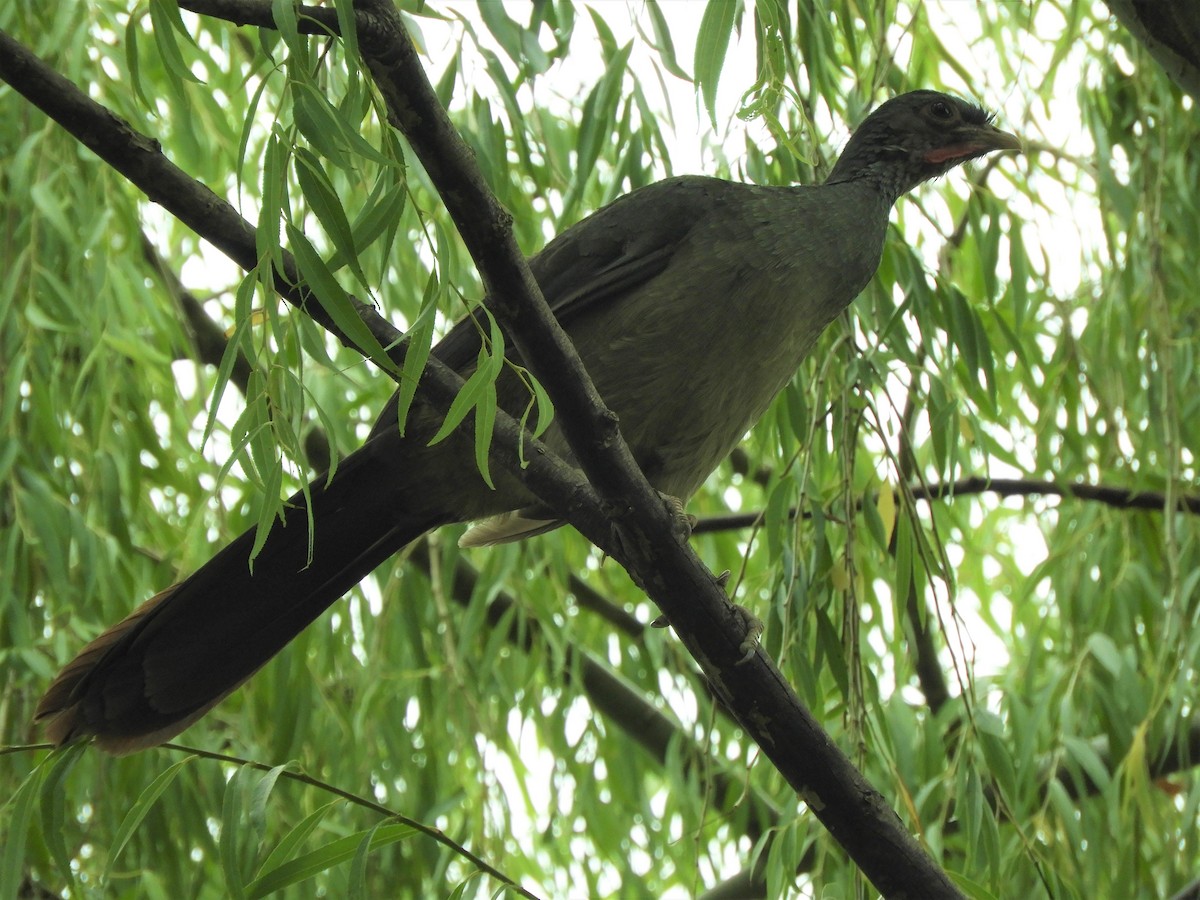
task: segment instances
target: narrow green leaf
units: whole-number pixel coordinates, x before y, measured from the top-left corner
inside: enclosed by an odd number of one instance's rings
[[[247,888],[247,898],[255,900],[312,877],[354,857],[366,832],[358,832],[330,843],[310,853],[284,863],[255,880]],[[408,838],[418,832],[410,826],[399,824],[385,824],[377,827],[371,840],[370,851]]]
[[[311,244],[299,229],[289,224],[287,228],[288,240],[301,274],[322,307],[345,334],[381,368],[389,372],[397,372],[396,367],[374,335],[359,316],[350,301],[349,297]]]
[[[240,173],[245,169],[246,157],[251,140],[257,130],[261,128],[261,124],[258,114],[259,106],[264,93],[272,82],[270,78],[263,78],[251,96],[247,106],[246,117],[240,130],[236,161],[236,171]],[[241,182],[239,178],[239,194],[241,190]]]
[[[488,389],[494,384],[486,367],[488,356],[486,350],[480,349],[476,371],[467,380],[453,402],[440,428],[429,442],[430,447],[445,439],[463,420],[470,411],[487,396]]]
[[[107,883],[118,857],[132,836],[156,802],[184,768],[197,757],[187,756],[164,771],[141,793],[122,821],[113,837],[109,851],[107,862],[101,879],[102,883]]]
[[[454,89],[460,69],[461,51],[451,55],[445,70],[435,86],[435,92],[441,105],[448,108],[454,95]]]
[[[254,787],[251,797],[248,818],[250,823],[259,839],[265,834],[267,820],[266,811],[270,796],[281,774],[288,768],[290,764],[282,764],[273,767],[267,772],[263,774]]]
[[[481,420],[477,412],[477,432],[475,436],[476,454],[479,458],[481,440],[487,442],[483,449],[485,461],[479,470],[490,485],[490,477],[486,465],[486,450],[490,445],[492,428],[495,419],[496,394],[494,385],[505,364],[505,342],[503,333],[498,323],[485,308],[481,306],[482,313],[487,315],[489,323],[489,341],[479,351],[476,368],[453,402],[442,425],[428,444],[434,445],[446,438],[471,410],[483,405],[491,407],[491,412],[483,412]],[[478,427],[481,423],[487,426],[487,433],[482,437],[478,432]]]
[[[350,865],[348,892],[349,900],[366,900],[367,896],[366,885],[367,864],[372,842],[377,831],[384,823],[379,823],[365,833],[360,841]]]
[[[948,329],[956,347],[962,355],[967,370],[972,376],[979,371],[979,363],[977,345],[974,334],[974,325],[971,311],[963,294],[954,287],[949,287],[945,301],[949,314]]]
[[[353,166],[342,140],[342,128],[336,112],[330,105],[327,100],[306,84],[293,82],[291,91],[293,120],[302,135],[321,155],[342,169],[349,171]]]
[[[219,857],[225,880],[225,889],[234,900],[240,900],[244,895],[242,874],[240,868],[240,842],[243,832],[240,826],[243,806],[243,787],[245,768],[237,768],[226,784],[223,798],[221,824],[219,842]]]
[[[201,79],[194,75],[184,59],[177,40],[177,34],[182,36],[190,43],[195,46],[181,18],[178,4],[161,0],[150,0],[150,14],[155,40],[166,70],[178,79],[198,84],[203,83]]]
[[[662,62],[667,71],[685,81],[692,81],[691,77],[682,69],[677,60],[674,45],[668,24],[662,10],[659,0],[647,0],[646,9],[650,17],[654,38],[653,45],[657,51]]]
[[[616,111],[623,95],[622,86],[633,45],[631,41],[624,46],[611,58],[604,74],[585,100],[577,142],[578,166],[571,187],[571,195],[564,203],[564,208],[570,208],[582,195],[603,147],[608,146],[612,139],[612,124],[616,117]]]
[[[476,7],[487,28],[509,57],[523,72],[536,75],[544,72],[550,67],[550,60],[537,41],[537,35],[520,25],[505,14],[505,3],[481,3]]]
[[[271,260],[277,268],[282,268],[280,233],[280,224],[284,219],[284,213],[287,201],[287,172],[290,155],[288,144],[280,134],[274,132],[268,140],[264,157],[261,184],[262,197],[256,231],[256,250],[260,265],[258,276],[266,280],[269,273],[261,268],[263,260]],[[265,287],[272,289],[273,285],[267,280]]]
[[[65,779],[88,746],[85,742],[78,742],[56,751],[47,758],[42,767],[44,775],[40,792],[41,829],[43,838],[65,883],[74,890],[75,876],[71,866],[71,855],[66,848],[64,836],[66,821],[65,811],[67,802],[64,787]]]
[[[1000,897],[991,891],[984,885],[956,871],[948,870],[948,874],[955,884],[965,895],[970,900],[1000,900]]]
[[[292,857],[294,853],[313,832],[333,808],[340,805],[341,801],[334,800],[324,805],[308,815],[287,833],[272,850],[259,868],[256,881],[277,868]]]
[[[549,396],[539,381],[527,372],[522,372],[523,376],[532,393],[531,399],[524,409],[520,419],[521,433],[521,442],[519,450],[522,467],[527,464],[525,453],[525,434],[528,430],[535,437],[540,437],[552,423],[554,415],[554,409]],[[530,418],[535,412],[534,420],[531,427]]]
[[[205,426],[201,441],[202,446],[206,445],[211,438],[217,423],[217,415],[224,392],[229,382],[233,368],[244,345],[244,336],[252,327],[250,311],[259,278],[257,271],[251,271],[242,279],[235,295],[235,319],[238,323],[233,334],[224,349],[210,398]]]
[[[348,58],[355,61],[355,65],[360,65],[356,26],[357,22],[353,0],[333,0],[337,15],[340,33],[340,41]]]
[[[363,252],[369,247],[387,230],[395,227],[405,208],[407,199],[407,185],[402,181],[396,182],[384,187],[382,181],[377,187],[378,195],[372,197],[360,211],[352,226],[354,244]],[[334,254],[329,263],[330,270],[335,271],[344,264],[340,252]]]
[[[1018,223],[1010,217],[1010,227],[1008,231],[1010,276],[1008,295],[1009,304],[1012,311],[1014,332],[1020,334],[1023,329],[1029,300],[1027,286],[1029,279],[1029,264],[1024,245],[1021,239]]]
[[[911,517],[902,509],[896,519],[894,535],[895,554],[893,592],[898,606],[904,605],[912,588],[914,552],[912,534],[913,525]]]
[[[702,16],[697,37],[694,60],[695,81],[700,88],[705,107],[715,128],[717,123],[715,105],[718,85],[735,19],[738,3],[733,0],[709,0]]]
[[[294,156],[296,176],[303,195],[331,240],[341,259],[345,261],[364,289],[369,290],[368,281],[359,263],[355,240],[348,218],[331,181],[315,155],[305,148],[297,147]]]
[[[263,548],[283,504],[280,498],[283,475],[282,462],[273,456],[266,471],[260,465],[259,469],[263,482],[261,489],[256,496],[256,501],[260,504],[257,516],[255,538],[249,556],[252,563]],[[268,428],[258,429],[257,434],[267,434]]]
[[[440,290],[436,272],[431,272],[426,287],[420,312],[416,320],[406,334],[407,341],[405,358],[397,397],[398,426],[401,434],[405,433],[407,417],[432,346],[432,338],[437,309],[436,298]]]
[[[1078,765],[1086,775],[1101,792],[1109,785],[1112,779],[1112,774],[1089,741],[1068,735],[1063,735],[1063,745],[1066,749],[1071,760]]]
[[[867,528],[873,538],[882,549],[886,549],[889,542],[889,537],[877,503],[872,498],[868,497],[863,500],[861,508]],[[885,483],[881,486],[880,490],[891,494],[891,486]]]
[[[479,403],[475,407],[475,456],[477,468],[488,487],[494,489],[494,484],[490,474],[489,453],[492,441],[497,411],[497,397],[494,381],[489,383]]]
[[[138,41],[142,31],[143,8],[140,6],[130,11],[124,34],[124,42],[126,57],[126,61],[129,71],[128,79],[134,90],[138,103],[145,109],[153,109],[145,88],[140,62],[139,45]]]
[[[13,796],[5,803],[6,823],[6,840],[0,868],[0,898],[16,898],[25,870],[25,850],[34,809],[43,777],[43,770],[39,766],[29,773]]]
[[[1115,679],[1121,679],[1126,673],[1127,669],[1117,645],[1109,635],[1098,632],[1090,635],[1087,640],[1087,646],[1090,653],[1109,673]]]
[[[302,42],[304,38],[299,34],[298,19],[295,7],[295,3],[290,0],[272,0],[271,7],[273,20],[277,31],[293,54],[299,54],[303,52]]]
[[[610,60],[617,51],[618,44],[611,28],[599,13],[599,12],[589,6],[587,8],[601,45],[601,54],[604,59]]]
[[[1010,750],[1007,744],[1003,723],[995,714],[981,709],[976,715],[977,731],[979,742],[990,773],[994,778],[1003,797],[1012,799],[1017,796],[1017,781]]]
[[[978,771],[972,766],[963,766],[958,768],[957,789],[955,793],[956,805],[956,817],[961,827],[966,846],[973,851],[978,849],[982,827],[982,819],[985,800]]]
[[[316,150],[340,168],[350,172],[354,172],[354,163],[349,152],[385,167],[395,167],[396,160],[383,154],[362,137],[356,122],[348,122],[343,112],[330,104],[329,99],[310,84],[298,82],[292,82],[293,117],[300,131]]]

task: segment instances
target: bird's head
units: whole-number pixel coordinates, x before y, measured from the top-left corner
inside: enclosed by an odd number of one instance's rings
[[[939,92],[920,90],[895,97],[876,108],[854,133],[826,182],[833,183],[868,178],[878,181],[894,198],[927,180],[943,174],[959,164],[998,150],[1021,150],[1020,139],[991,125],[991,116],[979,107]]]

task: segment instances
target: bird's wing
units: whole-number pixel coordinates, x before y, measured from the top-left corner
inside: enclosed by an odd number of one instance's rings
[[[597,312],[662,273],[691,231],[740,185],[702,176],[681,176],[652,184],[622,197],[563,232],[529,260],[530,268],[558,322],[569,330],[572,321],[587,312]],[[489,330],[479,311],[461,319],[431,351],[438,360],[461,372],[475,363],[481,346],[481,336]],[[385,407],[371,430],[372,437],[397,427],[397,393]],[[506,354],[520,364],[518,352],[510,346]]]
[[[665,271],[677,249],[698,222],[711,212],[716,201],[737,185],[710,177],[682,176],[653,184],[624,196],[563,232],[529,260],[530,268],[556,318],[565,327],[582,314],[618,300]],[[439,359],[456,368],[474,361],[480,345],[478,324],[468,317],[460,321],[433,350]]]

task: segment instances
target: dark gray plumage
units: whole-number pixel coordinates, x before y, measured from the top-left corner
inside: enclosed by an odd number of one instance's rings
[[[691,176],[670,179],[629,194],[564,232],[531,260],[532,271],[654,487],[686,500],[759,417],[832,319],[848,305],[873,276],[881,255],[890,210],[899,195],[969,159],[997,150],[1020,148],[1017,139],[993,127],[983,110],[933,91],[917,91],[882,104],[855,133],[826,182],[818,187],[764,187]],[[475,470],[470,435],[461,433],[431,448],[424,444],[437,423],[427,415],[408,422],[408,438],[399,437],[394,406],[388,406],[363,448],[343,460],[331,485],[319,478],[310,486],[315,524],[311,562],[303,496],[293,496],[285,526],[276,526],[250,571],[251,532],[238,538],[188,579],[158,595],[88,646],[60,674],[37,709],[54,741],[91,735],[110,752],[131,752],[169,739],[211,709],[361,578],[406,544],[443,523],[485,519],[463,538],[466,544],[490,543],[531,534],[559,524],[514,478],[497,475],[495,491],[485,487]],[[477,327],[464,321],[433,352],[462,373],[474,363],[479,345]],[[519,414],[528,393],[509,376],[498,385],[502,405]],[[543,440],[569,458],[565,442],[552,425]]]

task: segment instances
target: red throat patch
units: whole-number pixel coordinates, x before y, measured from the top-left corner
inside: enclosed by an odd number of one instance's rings
[[[966,159],[987,149],[984,145],[977,142],[949,146],[927,151],[924,155],[923,160],[930,164],[941,164],[955,160]]]

